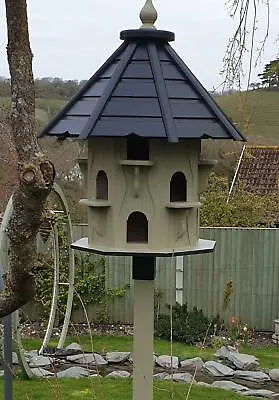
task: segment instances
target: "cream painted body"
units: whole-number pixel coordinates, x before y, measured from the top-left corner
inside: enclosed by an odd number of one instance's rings
[[[190,140],[173,144],[162,140],[149,140],[149,161],[127,160],[126,138],[95,138],[88,141],[88,199],[81,202],[88,205],[88,243],[91,248],[114,249],[132,251],[157,252],[169,250],[175,252],[184,249],[194,248],[198,245],[199,222],[199,193],[206,183],[209,167],[205,162],[199,165],[200,149],[200,140]],[[136,211],[144,213],[148,221],[148,243],[127,243],[127,221],[130,214]],[[170,203],[170,182],[174,173],[179,171],[185,175],[187,182],[187,202],[177,203]],[[96,177],[100,170],[104,170],[108,178],[108,201],[96,200]]]

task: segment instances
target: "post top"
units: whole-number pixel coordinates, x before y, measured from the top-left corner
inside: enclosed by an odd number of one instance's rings
[[[146,0],[146,2],[142,9],[140,13],[140,18],[142,22],[142,23],[141,29],[156,29],[155,25],[153,24],[156,22],[158,15],[156,10],[153,4],[152,0]]]

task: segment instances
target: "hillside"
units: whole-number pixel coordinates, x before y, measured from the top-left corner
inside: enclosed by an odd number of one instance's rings
[[[217,102],[228,116],[236,123],[238,127],[247,137],[249,141],[254,141],[260,144],[266,144],[279,143],[279,91],[265,90],[254,90],[247,93],[236,93],[225,96],[220,96],[216,97]]]
[[[43,125],[47,123],[63,106],[67,100],[56,99],[38,98],[36,100],[36,117],[37,119],[40,123],[40,125]],[[6,97],[1,97],[1,94],[0,96],[0,107],[9,107],[10,103],[10,98]]]
[[[247,136],[248,144],[252,144],[279,145],[279,91],[270,91],[257,90],[246,93],[238,93],[222,96],[217,96],[216,100],[224,111],[237,125],[242,132]],[[218,160],[216,172],[231,178],[233,174],[243,143],[224,140],[217,141],[205,140],[202,147],[203,157]],[[78,152],[77,144],[70,141],[60,143],[52,140],[50,141],[42,140],[41,144],[48,155],[55,165],[59,176],[67,176],[73,168]],[[11,193],[14,182],[11,178],[12,172],[16,167],[16,160],[13,152],[9,149],[8,137],[4,135],[4,130],[5,123],[2,124],[0,131],[0,154],[2,149],[0,176],[0,213],[5,209],[5,204]],[[36,115],[39,130],[62,108],[67,99],[56,99],[38,98],[36,101]],[[10,98],[0,96],[0,121],[1,119],[1,106],[8,107],[10,102]],[[2,119],[6,112],[2,113]],[[71,192],[70,197],[74,197]],[[79,197],[77,193],[75,197]]]
[[[243,92],[220,96],[216,96],[216,100],[223,110],[235,123],[244,135],[248,136],[248,140],[260,144],[275,144],[279,143],[279,91],[265,90],[254,90],[247,93]],[[40,125],[44,124],[60,110],[67,100],[56,99],[38,98],[36,101],[36,117],[40,121]],[[0,97],[0,105],[9,105],[9,99],[6,97]]]

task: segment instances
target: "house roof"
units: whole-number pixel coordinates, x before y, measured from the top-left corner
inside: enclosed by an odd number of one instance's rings
[[[246,146],[241,155],[235,175],[232,189],[240,183],[243,183],[248,191],[259,194],[268,194],[277,193],[279,188],[279,146]]]
[[[210,95],[181,59],[168,42],[174,41],[174,33],[153,29],[138,29],[121,32],[120,37],[124,41],[121,45],[104,64],[78,91],[59,113],[43,130],[39,136],[49,135],[64,138],[68,136],[83,139],[95,137],[121,137],[135,134],[142,137],[155,138],[164,138],[171,142],[176,142],[180,139],[202,139],[206,138],[221,139],[246,140],[221,110]]]

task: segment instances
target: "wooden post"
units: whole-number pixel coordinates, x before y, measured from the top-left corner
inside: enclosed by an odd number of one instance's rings
[[[176,259],[176,302],[181,305],[183,304],[183,288],[184,260],[184,256],[177,256]]]
[[[4,400],[12,400],[13,394],[13,383],[12,360],[12,315],[8,315],[3,319],[4,329]],[[3,276],[4,272],[8,270],[8,243],[7,236],[5,231],[8,221],[9,217],[9,213],[12,206],[11,199],[7,207],[2,223],[0,227],[0,293],[4,288]]]
[[[154,292],[155,264],[156,260],[155,257],[147,257],[133,256],[134,300],[134,327],[133,350],[133,400],[152,400],[153,396],[153,345],[154,323]]]

